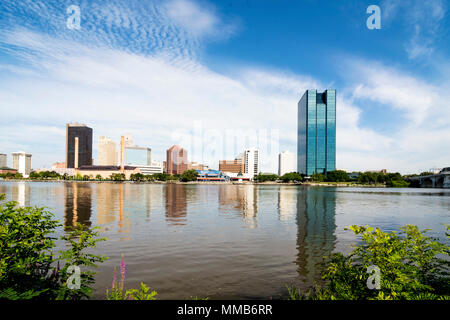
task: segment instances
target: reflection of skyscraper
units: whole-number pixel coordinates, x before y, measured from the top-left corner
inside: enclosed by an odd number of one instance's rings
[[[278,199],[279,216],[280,220],[284,221],[289,220],[293,216],[296,211],[297,198],[297,194],[298,188],[289,186],[279,186]]]
[[[120,192],[117,184],[107,184],[101,183],[96,185],[96,190],[97,220],[97,224],[101,226],[107,224],[115,222],[118,218],[117,208],[119,207],[120,199]]]
[[[13,184],[11,188],[12,196],[12,200],[18,202],[18,205],[22,207],[26,206],[30,206],[30,187],[28,183],[24,182],[18,182]]]
[[[301,188],[297,194],[297,224],[298,228],[297,239],[297,248],[298,252],[297,259],[298,272],[301,279],[311,284],[321,279],[321,265],[324,256],[329,256],[334,249],[336,239],[335,232],[336,227],[335,223],[336,197],[335,193],[323,188]]]
[[[256,220],[258,208],[257,199],[258,199],[257,195],[258,189],[255,185],[225,185],[219,187],[219,204],[222,206],[230,206],[236,209],[239,209],[239,213],[243,218],[247,225],[252,228],[257,226]]]
[[[166,205],[166,221],[171,225],[184,225],[186,221],[187,207],[186,190],[184,185],[176,184],[166,184],[165,189],[166,197],[165,195]]]
[[[86,226],[91,226],[91,220],[90,222],[92,208],[91,207],[91,202],[92,193],[91,184],[85,183],[71,182],[73,183],[65,183],[64,185],[65,197],[64,195],[65,203],[65,227],[74,226],[77,222]]]

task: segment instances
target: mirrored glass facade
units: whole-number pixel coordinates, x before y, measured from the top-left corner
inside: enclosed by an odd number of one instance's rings
[[[147,166],[151,165],[151,148],[133,146],[135,147],[125,147],[125,165],[131,165],[139,166],[139,165],[143,166]]]
[[[317,90],[307,90],[298,103],[298,143],[297,147],[298,167],[298,172],[303,174],[310,175],[314,173],[324,173],[335,170],[336,148],[336,90],[327,90],[322,93],[318,93]]]

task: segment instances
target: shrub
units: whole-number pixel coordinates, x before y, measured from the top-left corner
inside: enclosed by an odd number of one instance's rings
[[[407,225],[400,228],[400,234],[393,232],[389,233],[366,226],[351,226],[350,229],[356,234],[362,236],[362,243],[356,246],[353,252],[346,256],[341,253],[335,253],[328,260],[322,276],[328,283],[323,287],[317,287],[304,294],[292,287],[288,288],[290,299],[347,300],[406,300],[429,299],[450,299],[449,262],[449,246],[438,241],[434,238],[426,236],[427,230],[420,231],[416,226]],[[368,271],[368,266],[375,266],[379,268],[381,278],[379,290],[368,289],[367,282],[370,275]]]
[[[405,188],[409,187],[410,183],[406,181],[402,180],[391,180],[387,182],[386,181],[386,186],[389,187]]]
[[[62,226],[59,222],[53,219],[53,215],[44,208],[30,207],[18,207],[15,202],[8,202],[0,205],[0,299],[80,299],[90,297],[94,273],[90,271],[81,271],[80,276],[80,290],[70,290],[67,286],[67,281],[71,275],[69,266],[86,267],[95,267],[97,262],[103,262],[107,257],[84,253],[85,249],[95,247],[97,242],[105,239],[97,239],[98,234],[92,230],[86,230],[78,224],[74,230],[65,236],[61,237],[61,240],[66,240],[69,245],[68,249],[62,251],[54,258],[54,250],[56,238],[52,237],[58,227]],[[0,200],[4,200],[4,195],[0,195]]]

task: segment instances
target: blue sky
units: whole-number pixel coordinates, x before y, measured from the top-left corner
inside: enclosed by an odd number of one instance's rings
[[[417,172],[450,165],[450,137],[450,113],[449,2],[442,0],[325,1],[321,0],[289,1],[250,0],[228,1],[179,0],[27,1],[2,0],[0,4],[0,97],[1,104],[0,153],[8,153],[23,150],[33,154],[33,168],[48,167],[55,161],[64,161],[65,139],[65,123],[72,121],[86,123],[94,129],[94,159],[99,135],[104,135],[118,141],[121,134],[132,134],[136,144],[151,147],[154,160],[164,160],[165,149],[176,143],[186,146],[191,161],[203,162],[216,169],[219,159],[231,159],[245,147],[258,147],[261,151],[261,170],[277,172],[277,153],[283,150],[296,151],[296,130],[297,102],[306,89],[337,89],[337,167],[346,170],[372,170],[384,168],[404,173]],[[366,8],[373,3],[381,8],[381,30],[368,30]],[[77,4],[81,11],[81,30],[67,29],[67,7]]]

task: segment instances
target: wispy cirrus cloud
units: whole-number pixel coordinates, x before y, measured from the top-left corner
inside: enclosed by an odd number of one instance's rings
[[[390,23],[395,19],[401,19],[402,23],[407,29],[410,36],[404,45],[409,58],[412,59],[427,57],[434,53],[435,42],[440,39],[444,27],[443,23],[447,10],[448,1],[442,0],[429,0],[425,1],[417,0],[385,0],[381,3],[382,9],[382,16],[384,21]]]

